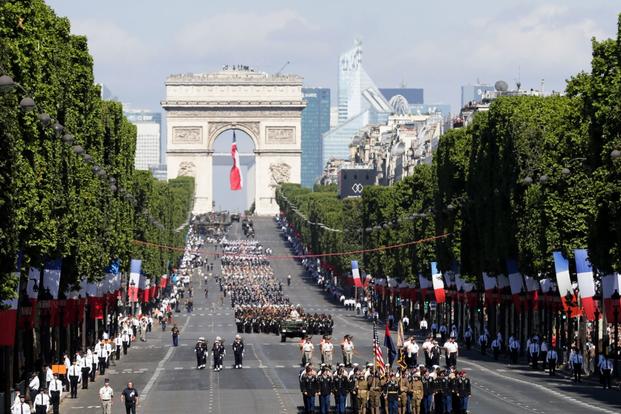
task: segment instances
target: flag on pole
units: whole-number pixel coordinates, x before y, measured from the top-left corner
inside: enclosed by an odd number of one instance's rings
[[[519,313],[522,310],[520,305],[521,303],[521,296],[522,292],[526,292],[522,275],[518,270],[517,262],[513,259],[509,259],[506,261],[507,265],[508,275],[512,298],[515,307],[515,311]]]
[[[387,321],[385,326],[385,330],[384,345],[387,348],[388,354],[389,365],[392,366],[395,359],[396,359],[397,353],[395,345],[390,334],[389,326]]]
[[[568,260],[563,256],[561,252],[557,251],[553,253],[553,257],[555,266],[557,280],[557,284],[560,297],[564,310],[569,313],[569,317],[573,318],[574,317],[580,316],[581,312],[577,305],[577,301],[570,277]]]
[[[431,265],[432,279],[432,283],[434,291],[435,297],[437,303],[444,303],[446,300],[444,287],[444,283],[442,278],[442,274],[438,271],[436,262],[432,262]]]
[[[379,374],[384,374],[386,366],[383,357],[383,353],[379,342],[376,324],[374,322],[373,327],[373,350],[374,354],[375,368],[381,373]]]
[[[355,288],[356,287],[362,288],[363,286],[361,282],[359,269],[358,266],[358,262],[354,260],[353,259],[351,263],[352,267],[352,275]]]
[[[243,181],[240,169],[240,163],[238,150],[236,140],[235,130],[233,130],[233,139],[231,148],[231,152],[233,163],[230,173],[230,187],[232,191],[241,190],[243,185]]]
[[[604,302],[604,306],[608,322],[614,322],[615,318],[615,314],[614,309],[621,306],[621,299],[614,299],[612,298],[615,293],[621,293],[621,274],[617,273],[602,276],[602,286]],[[619,316],[617,314],[617,319]]]
[[[588,259],[588,252],[584,249],[574,249],[576,265],[579,291],[582,307],[588,320],[593,322],[595,319],[595,310],[597,306],[593,298],[595,295],[595,288],[593,272],[591,264]]]
[[[405,361],[405,357],[403,348],[405,342],[404,333],[404,329],[402,320],[398,321],[397,341],[398,355],[398,360],[397,362],[400,368],[404,369],[407,368],[407,364]]]
[[[128,289],[128,298],[130,302],[138,302],[138,292],[140,284],[141,263],[142,261],[138,259],[132,259],[130,266],[130,277]]]

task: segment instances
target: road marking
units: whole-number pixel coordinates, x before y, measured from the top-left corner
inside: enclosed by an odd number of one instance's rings
[[[146,402],[146,398],[150,390],[159,376],[161,371],[163,370],[164,365],[171,356],[174,351],[176,347],[170,347],[164,357],[159,363],[155,371],[145,386],[143,392],[143,398]],[[185,322],[183,328],[182,326],[181,332],[185,331],[188,325],[191,318],[189,316]]]
[[[616,414],[617,411],[610,410],[591,404],[577,400],[562,393],[549,388],[543,385],[501,374],[493,370],[476,363],[469,361],[465,361],[463,357],[460,361],[465,364],[477,367],[479,369],[492,375],[511,381],[522,384],[531,386],[539,389],[557,397],[558,398],[563,399],[577,405],[601,412],[612,414]],[[483,387],[483,389],[488,389]]]

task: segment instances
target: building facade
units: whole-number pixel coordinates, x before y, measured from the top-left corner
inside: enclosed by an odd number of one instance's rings
[[[135,169],[140,170],[148,170],[158,168],[161,164],[161,113],[144,110],[126,110],[125,113],[126,118],[137,127],[136,155],[135,156]]]
[[[301,120],[301,146],[302,150],[301,161],[301,185],[311,188],[317,179],[321,174],[323,169],[322,160],[321,140],[324,133],[330,129],[330,117],[331,113],[330,104],[330,88],[302,88],[303,99],[306,101],[306,108],[302,111]]]

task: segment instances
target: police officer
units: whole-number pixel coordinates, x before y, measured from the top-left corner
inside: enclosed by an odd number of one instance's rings
[[[243,368],[242,367],[243,361],[242,362],[244,351],[244,344],[240,335],[236,335],[234,341],[232,345],[234,356],[235,361],[234,366],[234,368],[239,369]]]
[[[548,352],[546,357],[547,359],[548,368],[550,377],[551,376],[555,376],[556,374],[556,370],[558,358],[558,356],[557,352],[553,346]]]
[[[67,374],[69,379],[70,387],[70,397],[73,399],[77,398],[77,392],[78,384],[80,376],[80,367],[78,367],[77,360],[74,360],[72,364],[68,369]]]
[[[573,374],[574,378],[573,381],[577,383],[581,381],[581,377],[583,361],[583,357],[581,352],[576,347],[572,347],[572,352],[570,356],[570,364],[573,370]]]
[[[50,403],[49,395],[47,394],[47,390],[43,387],[40,391],[35,398],[33,403],[35,408],[35,414],[46,414]]]
[[[49,385],[50,400],[53,410],[53,414],[59,414],[59,408],[60,400],[63,388],[62,381],[58,377],[58,373],[54,373],[53,378]]]

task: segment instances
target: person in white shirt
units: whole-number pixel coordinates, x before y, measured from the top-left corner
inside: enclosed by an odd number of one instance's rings
[[[428,324],[425,318],[424,318],[420,321],[419,325],[419,329],[426,332],[428,329]]]
[[[405,358],[406,363],[408,368],[415,368],[418,363],[417,358],[419,350],[419,347],[414,337],[410,337],[404,344]]]
[[[81,359],[80,368],[82,375],[82,389],[88,389],[89,380],[91,375],[91,371],[95,371],[94,370],[92,363],[95,360],[90,350],[88,350],[85,356]]]
[[[423,343],[422,345],[422,349],[424,353],[425,359],[425,366],[429,368],[431,367],[431,350],[433,347],[432,338],[430,334]]]
[[[20,401],[12,407],[12,411],[10,412],[13,414],[31,414],[32,412],[29,404],[25,402],[25,395],[20,395]]]
[[[307,336],[301,346],[302,354],[302,366],[305,366],[307,362],[308,363],[312,363],[312,355],[314,348],[313,344],[311,342],[311,337]]]
[[[29,389],[29,392],[31,400],[34,400],[39,391],[40,386],[40,382],[39,377],[37,373],[33,373],[31,377],[30,381],[28,385]]]
[[[78,365],[77,359],[73,363],[69,368],[67,374],[69,379],[70,387],[70,398],[77,398],[77,389],[80,378],[81,369]],[[88,382],[88,373],[85,377]]]
[[[121,337],[122,336],[117,334],[115,338],[114,337],[115,351],[115,359],[118,360],[120,359],[120,355],[123,342]]]
[[[574,375],[573,381],[577,383],[581,382],[581,378],[583,361],[583,357],[581,352],[576,347],[572,347],[572,349],[569,360],[571,366],[573,371],[573,377]]]
[[[123,355],[126,355],[127,353],[127,349],[130,347],[131,339],[128,329],[124,330],[122,335],[121,335],[123,351]]]
[[[606,388],[611,389],[611,380],[613,369],[614,364],[613,360],[604,355],[602,359],[599,364],[600,374],[601,372],[603,388],[606,389]]]
[[[62,381],[58,378],[58,374],[54,372],[53,379],[49,385],[49,390],[50,402],[52,406],[53,410],[53,414],[59,414],[59,406],[62,394],[63,386]]]
[[[542,360],[544,372],[546,370],[547,366],[547,352],[549,351],[547,342],[546,342],[545,338],[541,341],[540,348],[540,359]]]
[[[46,414],[50,403],[49,397],[45,388],[42,388],[35,398],[33,403],[35,410],[35,414]]]
[[[402,319],[402,321],[404,333],[407,332],[410,323],[409,319],[406,314]]]
[[[555,376],[556,374],[556,368],[558,359],[558,355],[554,347],[548,351],[548,352],[546,357],[550,376]]]
[[[520,349],[521,345],[519,340],[513,336],[512,335],[509,339],[509,344],[508,342],[509,347],[510,363],[513,365],[517,364]]]
[[[99,398],[102,405],[102,410],[103,414],[112,414],[112,407],[114,392],[109,382],[108,377],[104,381],[104,386],[100,388],[99,393]]]
[[[346,367],[351,367],[354,349],[354,346],[351,335],[345,335],[342,343],[341,344],[342,354],[343,358],[343,362]]]
[[[458,345],[455,338],[450,338],[444,345],[446,362],[447,368],[456,367],[457,363],[458,349]]]

